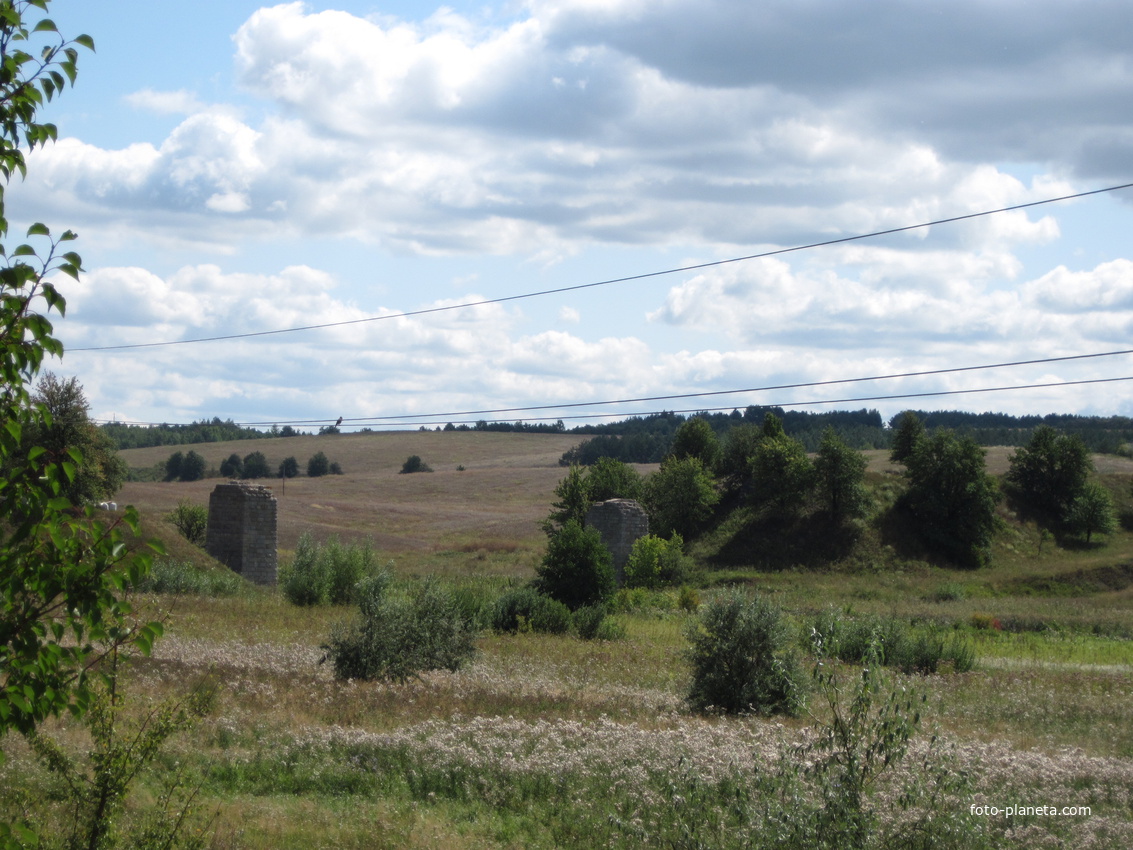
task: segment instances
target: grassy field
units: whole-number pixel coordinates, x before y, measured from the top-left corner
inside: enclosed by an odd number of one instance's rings
[[[216,706],[195,729],[174,739],[138,801],[159,797],[158,776],[183,767],[200,783],[197,810],[216,815],[211,846],[234,848],[746,846],[751,826],[735,819],[736,801],[830,715],[815,698],[811,715],[790,719],[700,717],[682,702],[689,680],[684,632],[690,617],[665,596],[617,616],[627,633],[621,642],[588,642],[566,636],[484,634],[474,663],[457,673],[429,673],[404,685],[333,679],[320,647],[336,624],[352,616],[348,608],[295,608],[270,589],[248,589],[229,597],[142,596],[143,614],[166,617],[168,629],[151,658],[132,662],[123,680],[137,711],[204,678],[217,684]],[[990,846],[1128,848],[1133,840],[1133,532],[1123,529],[1099,546],[1063,549],[1005,512],[992,568],[976,571],[952,570],[884,555],[841,570],[757,569],[758,556],[705,575],[702,598],[734,583],[775,598],[802,634],[811,615],[829,608],[926,624],[974,641],[979,659],[972,673],[889,677],[892,687],[925,695],[923,730],[904,765],[874,792],[891,803],[926,758],[969,784],[939,805],[961,818],[975,805],[1089,807],[1089,814],[984,816],[968,826],[983,832]],[[263,450],[273,464],[293,454],[302,464],[319,449],[344,466],[345,476],[269,482],[279,500],[280,546],[286,557],[301,533],[371,541],[404,584],[426,573],[494,589],[532,577],[545,540],[539,529],[563,472],[556,460],[579,439],[564,435],[414,432],[324,437],[194,446],[214,466],[230,454]],[[194,483],[130,483],[118,498],[141,509],[148,531],[168,541],[175,557],[207,563],[202,554],[180,542],[160,517],[183,498],[206,504],[213,480]],[[8,739],[0,784],[38,813],[55,786],[20,739]],[[1130,463],[1108,457],[1098,464],[1129,512]],[[124,452],[132,468],[152,466],[173,452],[168,447]],[[86,739],[78,723],[60,720],[52,732],[78,750]],[[415,453],[437,470],[430,474],[398,475],[402,462]],[[896,471],[874,452],[870,478],[879,487]],[[1002,473],[1010,451],[991,450],[988,465]],[[846,688],[859,673],[841,667]]]

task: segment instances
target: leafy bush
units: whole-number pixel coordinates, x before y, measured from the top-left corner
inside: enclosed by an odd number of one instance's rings
[[[255,479],[272,477],[270,467],[265,455],[259,451],[255,451],[245,456],[243,460],[243,478],[248,479]]]
[[[807,629],[807,641],[817,654],[827,655],[848,663],[862,663],[873,655],[884,665],[898,668],[905,673],[935,674],[946,664],[956,672],[968,672],[974,667],[975,655],[971,642],[961,635],[953,634],[946,638],[936,629],[914,629],[910,624],[898,619],[873,616],[853,618],[829,610],[814,617]]]
[[[220,475],[231,479],[238,479],[243,477],[244,473],[244,465],[243,461],[238,454],[232,453],[227,459],[221,462],[219,469]]]
[[[696,457],[666,459],[661,468],[646,479],[642,490],[642,502],[649,515],[650,527],[656,534],[667,535],[676,532],[686,537],[695,533],[710,516],[719,499],[713,479],[702,462]]]
[[[294,605],[304,606],[320,604],[325,601],[327,581],[318,557],[319,547],[308,533],[303,533],[299,540],[291,563],[280,568],[278,578],[278,585],[285,598]]]
[[[596,638],[602,624],[606,617],[606,612],[603,606],[584,606],[573,613],[573,622],[575,630],[580,638],[584,640],[592,640]]]
[[[363,578],[374,574],[377,568],[376,559],[371,543],[343,545],[338,542],[337,538],[332,537],[320,550],[319,555],[325,564],[324,570],[327,583],[327,601],[331,604],[339,605],[353,603],[356,598],[356,587]]]
[[[319,451],[308,460],[307,467],[307,473],[308,477],[321,477],[329,474],[329,460],[323,451]]]
[[[523,587],[508,591],[496,600],[491,615],[491,627],[498,632],[512,633],[527,630],[544,633],[564,634],[570,630],[572,620],[569,608],[560,602],[540,593],[531,587]]]
[[[778,607],[761,597],[750,598],[738,592],[732,592],[712,600],[704,607],[699,618],[688,627],[687,635],[692,645],[688,654],[693,670],[693,679],[687,698],[691,706],[698,711],[716,710],[734,714],[746,713],[798,715],[804,706],[805,680],[791,645],[790,631]]]
[[[624,640],[626,636],[625,627],[609,616],[603,606],[586,606],[574,612],[573,619],[574,628],[579,637],[584,640],[615,641]]]
[[[286,598],[295,605],[348,604],[356,600],[358,584],[364,578],[374,576],[379,573],[372,544],[341,544],[334,536],[324,544],[317,544],[308,532],[300,537],[292,562],[280,570],[279,587]]]
[[[965,799],[973,792],[969,775],[953,768],[931,743],[916,770],[899,770],[919,726],[927,698],[892,685],[882,674],[876,658],[868,656],[853,685],[840,683],[837,672],[820,664],[815,667],[812,678],[825,703],[824,720],[818,723],[812,741],[782,755],[775,770],[759,777],[755,816],[767,840],[765,845],[786,848],[963,848],[967,850],[989,847],[982,823],[966,810],[956,811],[956,799]],[[884,774],[896,786],[890,802],[883,803],[872,791],[882,783]],[[880,804],[900,812],[899,818],[879,811]]]
[[[599,624],[593,639],[601,641],[620,641],[625,639],[627,635],[625,627],[621,623],[610,617],[605,617]]]
[[[486,581],[473,581],[449,586],[455,602],[462,616],[477,629],[491,628],[493,616],[497,599],[497,594],[493,586]]]
[[[400,470],[400,474],[408,474],[422,472],[433,472],[432,468],[425,463],[420,456],[412,455],[405,462]]]
[[[408,599],[390,598],[384,588],[379,591],[376,585],[368,585],[360,603],[359,617],[351,626],[335,628],[324,648],[338,679],[377,679],[403,682],[423,671],[437,669],[458,670],[474,655],[476,631],[463,616],[452,594],[431,579],[418,584]]]
[[[584,606],[600,603],[612,594],[615,584],[612,558],[596,529],[583,527],[572,518],[549,540],[547,552],[537,570],[536,588],[546,595],[558,600],[574,610]]]
[[[679,608],[690,613],[694,613],[699,609],[700,603],[700,595],[696,589],[687,585],[683,585],[680,589],[677,603]]]
[[[545,597],[540,597],[540,602],[530,614],[530,623],[532,631],[540,633],[564,635],[570,631],[572,623],[572,617],[570,609],[559,601]]]
[[[278,473],[280,478],[293,478],[299,476],[300,468],[297,459],[293,456],[289,456],[282,461],[279,466]]]
[[[173,511],[166,515],[166,519],[176,527],[183,537],[195,545],[201,547],[205,547],[207,534],[208,510],[206,506],[193,503],[188,500],[181,500]]]
[[[537,604],[541,594],[529,587],[520,587],[507,591],[495,601],[492,612],[490,622],[491,627],[494,631],[504,633],[514,633],[520,630],[522,623],[529,621],[531,613]]]
[[[639,587],[652,588],[678,585],[686,580],[690,571],[690,562],[683,552],[683,538],[674,532],[669,540],[650,534],[642,536],[635,541],[624,569],[626,587]]]

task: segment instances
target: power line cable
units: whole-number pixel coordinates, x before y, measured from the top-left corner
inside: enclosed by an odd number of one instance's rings
[[[860,397],[798,401],[779,401],[764,403],[760,407],[798,407],[949,396],[1077,386],[1133,381],[1133,375],[1113,378],[1102,378],[954,390],[945,390]],[[355,427],[371,424],[397,427],[428,426],[438,426],[438,421],[402,421],[400,420],[433,416],[437,414],[407,414],[396,422],[386,421],[392,417],[357,418],[343,421],[353,422]],[[522,420],[529,422],[622,417],[627,416],[625,411],[604,413],[595,413],[561,416],[526,417]],[[634,412],[628,415],[643,417],[665,413],[685,413],[716,412],[734,410],[735,406]],[[251,427],[257,425],[311,425],[334,420],[277,420],[273,422],[251,422],[233,423],[242,427]],[[93,420],[100,423],[142,426],[153,426],[159,423],[124,422],[119,420]],[[451,424],[475,424],[477,420],[456,420]],[[783,388],[816,386],[812,384],[799,384]],[[696,393],[688,396],[672,396],[667,398],[696,397]]]
[[[829,386],[916,377],[920,377],[1032,365],[1133,354],[1133,349],[1115,351],[999,363],[992,364],[919,371],[864,377],[736,389],[587,402],[577,402],[519,407],[428,413],[344,418],[342,422],[372,422],[426,417],[431,418],[507,413],[519,413],[542,410],[555,410],[695,398]],[[289,420],[287,424],[318,424],[333,421],[329,419],[311,420]],[[247,426],[279,424],[273,421],[240,423]]]
[[[785,408],[893,400],[949,396],[1049,388],[1133,381],[1133,375],[1115,378],[1087,379],[1075,381],[1055,382],[955,390],[947,390],[863,397],[767,403],[759,406]],[[636,416],[649,416],[664,413],[679,414],[728,411],[736,408],[732,406],[709,408],[693,408],[632,413]],[[624,412],[594,414],[556,417],[530,417],[523,421],[542,421],[583,419],[625,416]],[[413,422],[378,423],[373,424],[384,424],[404,427],[409,426],[427,426],[438,425],[435,421]],[[474,420],[467,420],[456,424],[472,424]]]
[[[420,309],[358,319],[270,330],[192,339],[77,348],[67,349],[72,352],[96,352],[172,346],[252,338],[347,326],[398,318],[406,318],[513,301],[624,283],[770,257],[906,232],[1064,201],[1072,200],[1133,187],[1133,182],[1078,193],[889,229],[762,252],[745,256],[575,285],[459,304]]]

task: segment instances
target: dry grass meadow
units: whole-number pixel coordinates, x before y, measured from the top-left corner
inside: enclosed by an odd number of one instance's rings
[[[721,788],[744,789],[827,718],[815,702],[815,717],[788,719],[701,717],[687,711],[686,615],[664,594],[638,600],[617,615],[627,636],[613,643],[534,634],[481,636],[475,662],[459,672],[428,673],[406,684],[333,680],[320,648],[334,625],[352,615],[344,608],[296,608],[270,590],[252,589],[227,597],[142,596],[137,601],[144,614],[165,617],[169,628],[150,658],[133,661],[123,682],[138,711],[205,678],[217,686],[216,706],[196,728],[172,741],[158,765],[165,771],[188,768],[200,786],[194,808],[212,824],[208,847],[241,848],[758,846]],[[919,563],[845,571],[733,568],[705,577],[702,599],[726,580],[772,596],[799,626],[823,608],[896,617],[969,636],[980,656],[972,673],[889,677],[893,687],[926,695],[922,733],[905,762],[875,790],[886,818],[937,734],[933,762],[970,781],[965,791],[937,802],[944,812],[968,818],[971,805],[1089,807],[1089,814],[986,816],[975,819],[989,846],[1129,848],[1133,842],[1133,533],[1122,529],[1101,547],[1061,549],[1008,516],[991,569],[959,572]],[[426,574],[494,589],[532,577],[545,541],[539,527],[563,473],[557,458],[580,439],[567,435],[411,432],[295,438],[193,446],[213,467],[230,454],[262,450],[273,465],[292,454],[301,464],[319,449],[344,467],[344,476],[269,482],[279,501],[280,546],[285,559],[302,532],[349,541],[369,540],[404,583]],[[183,499],[205,504],[216,479],[193,483],[130,483],[118,498],[140,508],[148,531],[168,541],[175,557],[207,560],[172,536],[161,517]],[[0,782],[32,810],[52,792],[49,778],[19,740],[9,740]],[[123,452],[135,469],[165,461],[172,447]],[[1106,481],[1128,495],[1132,468],[1106,458]],[[85,741],[76,723],[60,721],[52,731],[79,750]],[[398,475],[410,454],[422,456],[434,473]],[[159,796],[157,778],[144,779],[136,805]],[[883,452],[870,459],[877,482],[887,478]],[[1006,469],[1007,449],[989,454],[991,471]]]

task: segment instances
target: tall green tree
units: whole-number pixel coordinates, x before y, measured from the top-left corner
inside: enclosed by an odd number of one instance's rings
[[[864,476],[868,463],[864,455],[848,446],[831,428],[826,428],[814,464],[818,494],[833,518],[840,520],[862,516],[868,507],[868,496],[864,483]]]
[[[206,460],[198,453],[193,450],[189,450],[185,455],[180,468],[179,480],[184,481],[195,481],[203,479],[207,473],[208,465]]]
[[[243,460],[243,477],[246,479],[256,479],[272,477],[270,468],[265,455],[259,451],[254,451],[245,456]]]
[[[678,460],[691,457],[699,460],[708,469],[712,469],[715,465],[720,448],[716,435],[708,421],[699,416],[687,420],[679,426],[674,436],[668,456]]]
[[[76,507],[66,493],[85,461],[79,448],[66,447],[60,452],[24,443],[25,432],[48,433],[53,419],[44,404],[33,400],[31,390],[45,356],[63,356],[63,346],[55,336],[50,313],[64,314],[66,302],[54,283],[59,275],[77,279],[82,259],[65,246],[77,237],[69,230],[54,238],[46,225],[36,223],[27,230],[27,242],[9,247],[5,186],[12,176],[26,174],[25,153],[56,139],[56,127],[37,121],[37,111],[76,79],[79,47],[93,49],[93,40],[84,35],[67,41],[45,15],[49,0],[1,0],[0,5],[0,241],[0,474],[0,738],[13,729],[29,734],[46,718],[69,709],[81,715],[90,704],[97,660],[107,652],[131,642],[146,650],[161,630],[160,623],[136,624],[123,590],[141,581],[150,566],[147,556],[125,547],[122,530],[137,531],[137,513],[130,508],[110,526],[95,519],[92,510]],[[0,824],[0,845],[36,846],[37,838],[27,823]]]
[[[662,463],[661,468],[646,479],[643,487],[642,502],[648,513],[651,533],[667,537],[675,532],[686,538],[693,536],[709,518],[719,499],[714,480],[699,458],[687,457],[682,459],[671,458]]]
[[[918,446],[926,437],[926,430],[922,421],[911,411],[904,411],[896,421],[892,438],[890,460],[896,463],[906,463],[913,454]]]
[[[995,509],[998,499],[998,489],[995,481],[986,471],[984,450],[969,437],[960,437],[949,431],[943,431],[920,441],[906,462],[909,487],[902,499],[902,506],[914,522],[917,531],[926,544],[955,563],[967,567],[983,566],[989,561],[991,544],[996,526]]]
[[[781,517],[797,514],[806,504],[814,490],[816,480],[814,467],[800,441],[781,432],[776,436],[762,437],[750,461],[752,484],[751,502],[758,508]]]
[[[1067,526],[1072,533],[1085,537],[1086,543],[1090,544],[1095,533],[1108,534],[1116,530],[1117,521],[1112,498],[1107,489],[1097,482],[1087,482],[1069,507],[1067,515]]]
[[[54,457],[63,458],[69,449],[77,449],[83,459],[64,492],[74,505],[82,505],[111,498],[120,488],[128,473],[128,468],[118,455],[111,439],[90,421],[88,401],[77,378],[63,379],[50,372],[45,372],[38,382],[31,401],[49,413],[50,425],[44,428],[33,425],[24,431],[24,443],[26,447],[42,446]]]
[[[330,462],[324,452],[319,451],[308,460],[307,467],[307,475],[310,477],[322,477],[329,473]]]
[[[221,462],[219,469],[221,476],[233,479],[238,479],[243,477],[243,461],[237,453],[232,453],[227,459]]]
[[[1016,497],[1036,511],[1049,523],[1059,524],[1068,521],[1071,507],[1082,492],[1093,468],[1088,449],[1080,437],[1062,434],[1049,426],[1043,425],[1036,428],[1028,444],[1018,449],[1011,458],[1006,478]]]
[[[736,492],[741,490],[751,481],[751,470],[750,461],[763,437],[762,428],[749,422],[732,427],[726,433],[717,459],[716,473],[720,478],[725,491]]]
[[[598,502],[613,499],[639,499],[642,488],[642,477],[634,468],[625,462],[608,457],[602,457],[587,470],[585,481],[588,496],[591,501]]]
[[[542,524],[543,529],[548,536],[553,536],[569,522],[573,520],[581,526],[592,503],[584,469],[580,466],[571,464],[567,474],[556,487],[554,493],[557,498],[552,504],[552,509],[548,517]]]

